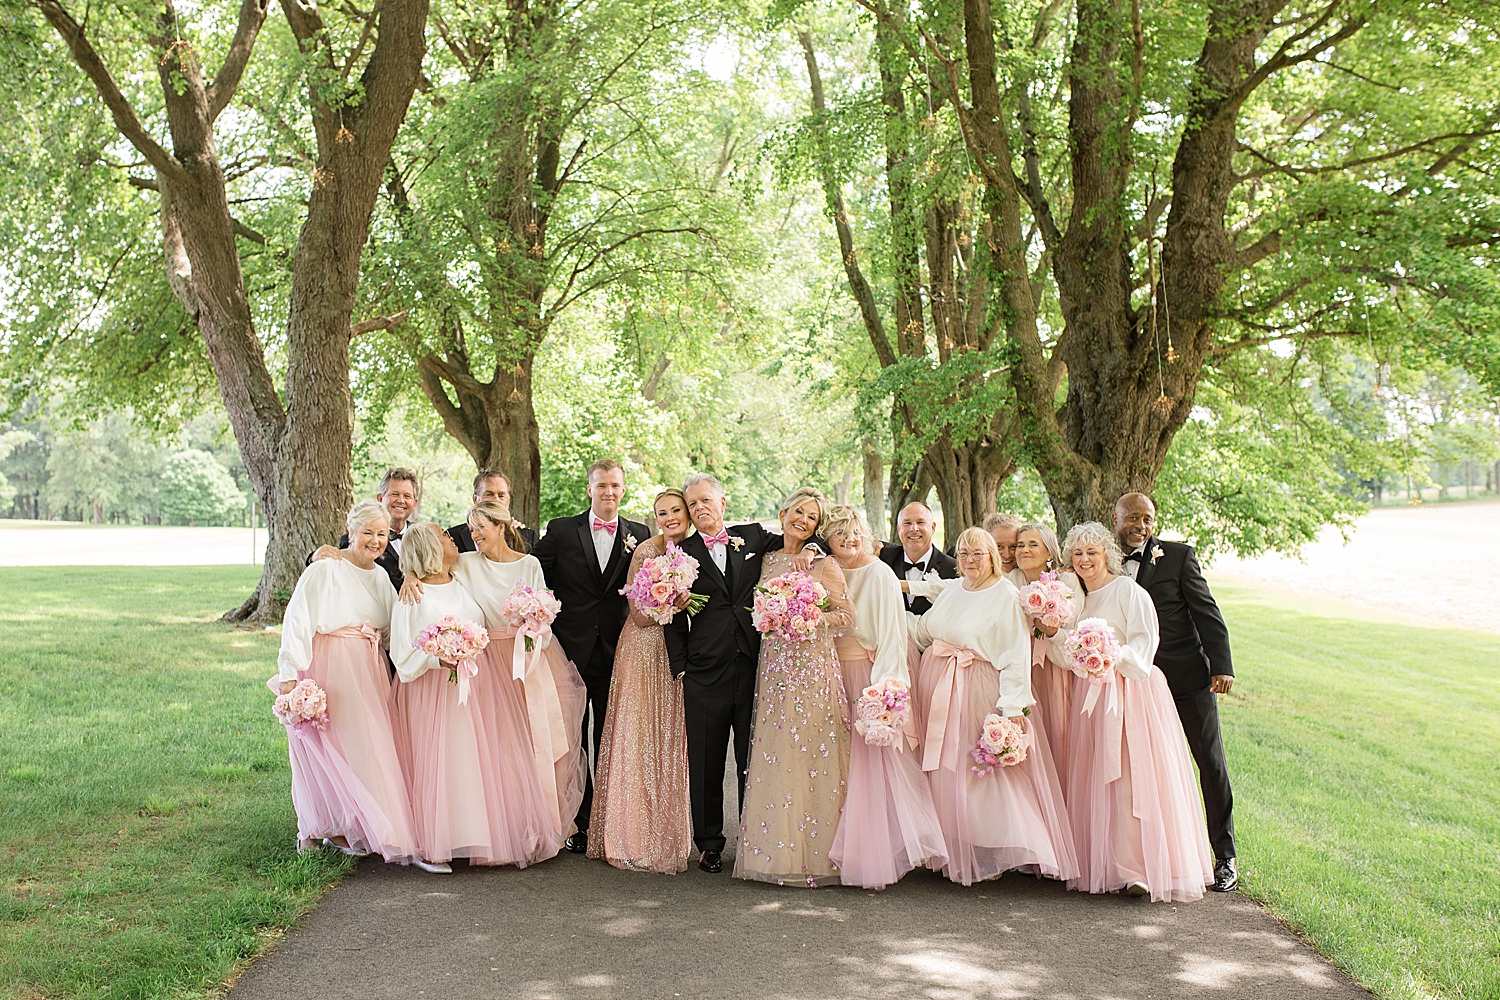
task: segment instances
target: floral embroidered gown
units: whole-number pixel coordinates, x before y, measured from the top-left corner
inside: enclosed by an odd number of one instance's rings
[[[792,642],[773,635],[763,635],[759,657],[751,753],[734,874],[741,878],[812,887],[840,883],[838,871],[828,857],[845,800],[850,749],[849,706],[833,638],[852,623],[852,610],[843,574],[835,560],[820,557],[809,572],[828,591],[831,608],[824,616],[825,626],[811,639]],[[793,571],[793,555],[779,551],[764,555],[761,581]]]

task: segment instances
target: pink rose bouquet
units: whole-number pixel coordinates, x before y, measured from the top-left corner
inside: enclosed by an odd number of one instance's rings
[[[550,626],[562,608],[561,604],[550,591],[544,589],[534,589],[522,582],[518,582],[501,605],[501,614],[506,623],[520,630],[517,637],[524,638],[524,647],[528,652],[535,648],[534,640],[552,636]]]
[[[291,690],[278,696],[273,703],[273,713],[279,722],[288,727],[290,731],[301,737],[307,729],[326,730],[328,723],[327,698],[325,691],[315,682],[310,679],[299,680]]]
[[[803,641],[811,638],[822,623],[823,612],[830,609],[827,590],[804,571],[793,571],[770,579],[757,586],[752,613],[753,626],[762,634],[773,634],[787,641]]]
[[[991,712],[983,721],[980,735],[971,755],[976,763],[971,769],[977,776],[987,776],[997,767],[1013,766],[1026,760],[1028,737],[1021,717],[1008,718]]]
[[[689,614],[696,614],[708,600],[707,595],[691,593],[691,587],[698,577],[699,566],[696,560],[682,551],[677,545],[669,542],[665,554],[645,560],[631,583],[618,591],[633,602],[638,610],[659,624],[669,624],[677,610],[676,603],[683,594],[689,594],[687,609]]]
[[[910,702],[908,685],[897,679],[892,679],[865,688],[855,706],[854,730],[863,736],[867,745],[882,747],[898,745],[904,728],[910,719]]]
[[[1091,686],[1083,707],[1084,712],[1091,715],[1102,686],[1113,677],[1113,671],[1120,655],[1119,643],[1112,628],[1106,620],[1099,618],[1083,619],[1064,641],[1064,651],[1068,659],[1067,666],[1078,676],[1087,679]]]
[[[1072,624],[1076,615],[1076,606],[1070,591],[1060,580],[1058,572],[1044,571],[1037,582],[1030,583],[1020,590],[1020,599],[1023,610],[1033,624],[1033,637],[1043,638],[1039,625],[1054,629],[1065,628]]]
[[[477,658],[490,642],[487,630],[478,624],[453,615],[445,615],[423,628],[411,645],[449,665],[449,682],[460,685],[459,704],[467,703],[468,680],[478,674]]]

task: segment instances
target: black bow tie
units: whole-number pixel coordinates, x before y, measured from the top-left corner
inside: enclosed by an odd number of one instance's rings
[[[903,558],[903,563],[902,574],[912,569],[917,569],[925,573],[926,569],[925,562],[912,562]]]
[[[1144,562],[1145,551],[1141,550],[1132,552],[1124,556],[1124,561],[1131,561]]]

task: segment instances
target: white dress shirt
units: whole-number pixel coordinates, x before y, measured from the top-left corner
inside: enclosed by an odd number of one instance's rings
[[[1132,580],[1136,579],[1142,562],[1138,560],[1128,560],[1123,563],[1125,574],[1129,576]],[[1135,549],[1130,554],[1144,553],[1147,544],[1149,544],[1150,538]]]
[[[705,545],[718,570],[723,574],[727,573],[727,545],[715,545]],[[727,528],[721,527],[720,532],[727,533]]]
[[[601,574],[605,569],[608,563],[619,531],[624,530],[617,515],[614,521],[616,525],[616,532],[612,533],[601,527],[592,527],[592,535]],[[589,514],[591,527],[599,519],[591,510]]]

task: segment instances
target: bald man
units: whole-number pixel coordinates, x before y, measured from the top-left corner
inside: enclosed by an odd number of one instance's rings
[[[932,545],[937,523],[932,511],[924,503],[914,502],[903,507],[898,516],[898,543],[883,543],[879,557],[904,581],[915,582],[925,579],[928,573],[936,573],[941,579],[954,579],[958,577],[957,561]],[[931,601],[925,596],[914,596],[908,593],[904,595],[908,611],[919,615],[931,608]]]
[[[1160,641],[1154,663],[1162,670],[1172,691],[1180,720],[1199,770],[1209,836],[1216,859],[1213,889],[1224,893],[1238,886],[1232,816],[1233,798],[1223,750],[1216,695],[1230,692],[1234,679],[1227,628],[1190,545],[1162,540],[1155,536],[1156,512],[1152,500],[1139,492],[1120,497],[1113,518],[1125,560],[1125,571],[1150,595],[1159,617]]]

